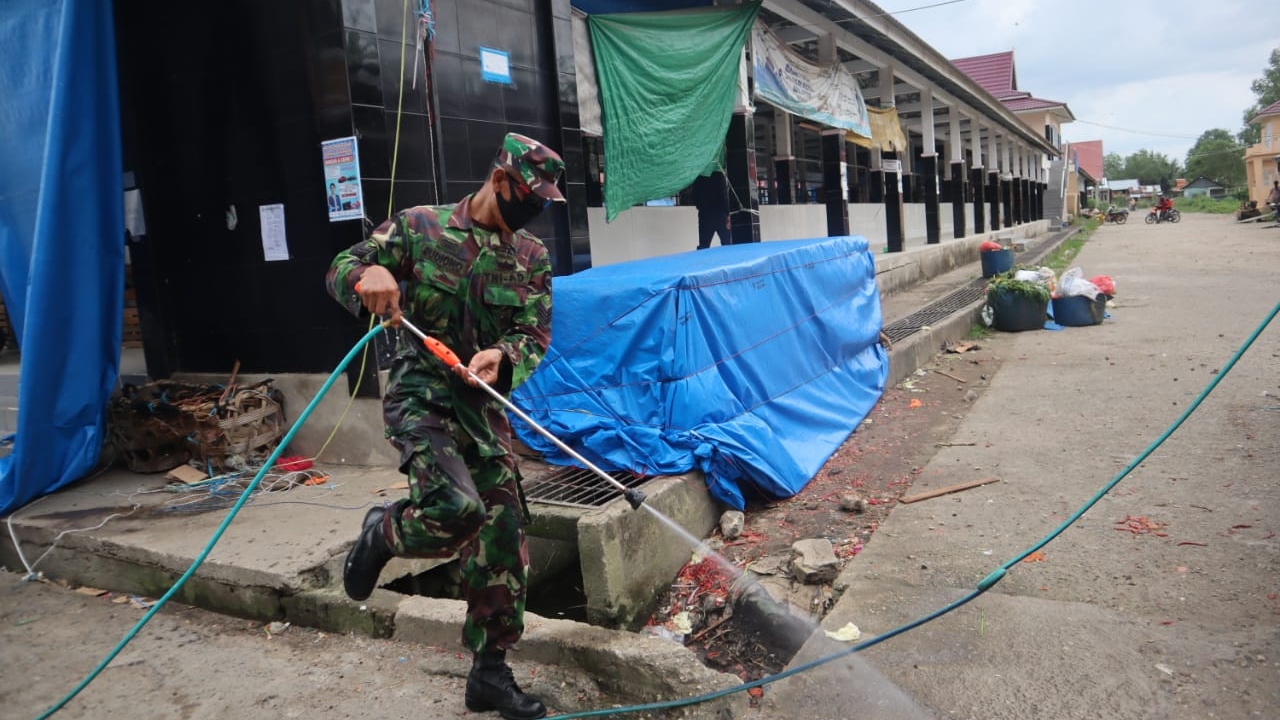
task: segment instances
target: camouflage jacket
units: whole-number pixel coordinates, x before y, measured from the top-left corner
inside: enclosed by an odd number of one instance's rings
[[[479,349],[499,348],[505,357],[496,389],[507,394],[526,380],[543,357],[551,338],[551,264],[544,244],[523,229],[513,234],[487,230],[473,223],[469,196],[455,205],[415,207],[401,211],[374,230],[370,237],[335,256],[326,277],[327,292],[357,317],[363,309],[354,287],[367,266],[377,264],[386,268],[402,283],[401,312],[419,328],[449,346],[465,365]],[[423,398],[431,405],[451,408],[454,395],[476,398],[476,392],[460,392],[461,381],[403,328],[395,362],[402,373],[393,368],[393,380],[404,372],[424,372],[440,381],[427,384],[436,397]]]

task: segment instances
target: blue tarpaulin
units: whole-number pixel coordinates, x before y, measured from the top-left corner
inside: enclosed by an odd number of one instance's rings
[[[537,371],[513,396],[514,402],[542,427],[605,471],[629,470],[643,475],[668,475],[702,469],[714,498],[741,510],[747,500],[788,498],[801,490],[872,409],[884,390],[889,360],[879,342],[881,311],[873,258],[863,237],[841,237],[733,245],[595,268],[555,280],[553,343]],[[542,436],[513,417],[518,438],[554,464],[576,464]]]
[[[0,459],[0,515],[84,476],[96,465],[104,439],[106,404],[118,376],[122,326],[124,256],[120,127],[111,3],[94,0],[8,0],[0,5],[0,46],[5,48],[5,62],[0,65],[0,259],[0,289],[21,350],[16,441],[11,455]]]

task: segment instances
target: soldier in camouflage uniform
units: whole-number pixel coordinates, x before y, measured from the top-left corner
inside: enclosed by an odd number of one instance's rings
[[[361,601],[372,593],[382,568],[391,557],[446,558],[459,555],[468,610],[462,640],[476,655],[466,688],[466,706],[473,711],[498,710],[504,718],[527,720],[546,715],[542,702],[518,689],[504,654],[522,635],[529,559],[523,527],[526,516],[511,441],[511,429],[503,407],[472,382],[465,372],[450,370],[403,329],[383,405],[387,436],[400,453],[400,469],[409,476],[410,498],[369,511],[343,570],[347,595]],[[377,228],[368,239],[337,255],[325,279],[329,293],[355,315],[363,308],[397,322],[402,312],[420,329],[447,344],[474,375],[505,395],[526,380],[544,355],[551,337],[551,266],[544,244],[521,227],[553,201],[565,201],[555,184],[564,167],[561,157],[536,141],[514,133],[506,136],[487,180],[479,190],[451,206],[421,206],[403,210]]]

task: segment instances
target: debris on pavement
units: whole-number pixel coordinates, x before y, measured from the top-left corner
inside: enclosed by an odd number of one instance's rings
[[[1152,520],[1146,516],[1137,516],[1127,515],[1124,519],[1116,522],[1115,530],[1129,532],[1135,535],[1141,535],[1148,534],[1160,537],[1168,537],[1167,533],[1158,532],[1166,526],[1162,523]]]
[[[988,477],[910,495],[904,495],[899,498],[899,502],[908,504],[935,497],[974,488],[993,483],[998,482],[999,478]]]
[[[861,639],[861,630],[851,621],[836,631],[825,631],[826,636],[832,639],[843,642],[852,642]]]

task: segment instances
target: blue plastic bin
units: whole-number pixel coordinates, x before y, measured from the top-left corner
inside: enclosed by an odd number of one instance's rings
[[[1012,250],[1008,249],[981,251],[980,258],[983,278],[989,278],[1012,269],[1014,259]]]
[[[1106,305],[1106,295],[1099,294],[1096,298],[1090,298],[1086,296],[1075,296],[1052,298],[1052,305],[1054,322],[1063,326],[1086,326],[1100,324],[1104,318]]]
[[[993,319],[992,324],[997,330],[1008,332],[1017,332],[1043,329],[1047,317],[1048,301],[1036,300],[1022,294],[1005,292],[988,295],[988,303],[992,310]]]

